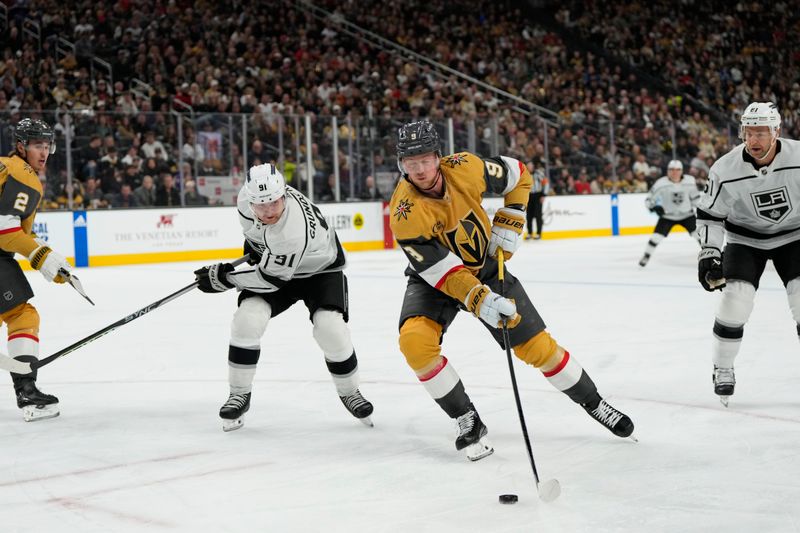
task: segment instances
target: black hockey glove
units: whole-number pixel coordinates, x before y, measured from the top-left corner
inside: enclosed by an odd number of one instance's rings
[[[236,286],[227,280],[227,274],[233,271],[234,267],[229,263],[219,263],[214,265],[203,267],[195,271],[196,278],[200,291],[207,293],[214,293],[223,292]]]
[[[249,258],[247,262],[250,265],[254,265],[259,264],[262,258],[262,254],[257,249],[253,247],[249,240],[244,240],[244,254],[249,255]]]
[[[699,281],[705,290],[711,292],[715,290],[721,290],[726,284],[723,271],[722,253],[715,248],[707,248],[702,249],[698,257],[699,263],[698,267],[699,271]]]
[[[665,211],[663,207],[659,205],[656,205],[650,210],[654,213],[661,217],[664,215]]]

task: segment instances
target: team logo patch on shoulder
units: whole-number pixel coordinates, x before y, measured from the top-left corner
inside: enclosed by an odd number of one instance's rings
[[[454,154],[448,156],[443,159],[444,164],[448,165],[451,168],[455,168],[455,167],[467,162],[467,155],[460,153]]]
[[[398,222],[402,218],[407,220],[412,206],[415,204],[406,199],[402,199],[399,203],[396,208],[394,214],[397,218]]]
[[[751,195],[756,213],[759,217],[773,223],[778,223],[785,219],[788,214],[792,211],[792,205],[789,197],[787,188],[785,186],[779,188],[751,193]]]

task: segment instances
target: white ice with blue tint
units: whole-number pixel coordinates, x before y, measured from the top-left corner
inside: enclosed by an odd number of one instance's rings
[[[207,295],[195,290],[42,369],[39,386],[61,398],[60,418],[25,424],[16,406],[8,377],[0,389],[0,531],[29,531],[456,532],[800,532],[800,344],[781,283],[771,266],[765,274],[737,363],[737,390],[726,410],[712,392],[710,352],[714,310],[720,294],[705,293],[696,281],[696,244],[682,233],[664,240],[645,269],[637,267],[648,236],[526,242],[507,267],[523,281],[553,335],[587,369],[607,399],[634,419],[639,444],[612,436],[532,369],[517,361],[516,370],[541,478],[557,478],[562,484],[562,497],[548,505],[537,499],[514,404],[505,355],[474,317],[462,313],[444,338],[444,352],[460,374],[488,429],[496,453],[472,464],[454,449],[455,428],[417,381],[397,347],[397,318],[404,291],[404,258],[399,251],[350,253],[351,331],[360,362],[363,393],[376,405],[371,430],[350,416],[339,401],[301,303],[271,322],[265,335],[250,411],[241,430],[224,434],[216,412],[227,397],[227,343],[236,294]],[[42,319],[42,356],[48,355],[190,283],[198,263],[80,269],[83,286],[98,305],[92,308],[69,287],[46,284],[38,273],[29,273]],[[518,493],[517,505],[500,505],[498,494]]]

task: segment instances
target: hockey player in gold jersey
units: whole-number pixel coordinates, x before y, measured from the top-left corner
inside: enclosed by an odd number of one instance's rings
[[[14,359],[30,363],[38,360],[39,344],[39,315],[35,307],[27,301],[33,297],[32,289],[14,256],[17,252],[27,258],[34,269],[39,270],[48,281],[64,283],[72,268],[65,258],[55,252],[43,241],[35,237],[32,230],[36,212],[42,197],[42,187],[37,173],[44,170],[48,158],[55,150],[53,129],[41,120],[24,118],[15,127],[15,152],[8,157],[0,157],[0,295],[0,325],[6,323],[8,330],[8,352]],[[50,418],[59,415],[58,399],[54,396],[42,393],[36,386],[36,370],[28,374],[11,374],[19,407],[26,421]]]
[[[457,449],[464,449],[472,461],[492,454],[493,449],[486,438],[487,431],[452,364],[441,352],[442,336],[462,308],[480,318],[497,342],[502,345],[501,321],[507,318],[512,349],[519,359],[539,369],[555,388],[563,392],[609,430],[621,437],[631,437],[634,427],[630,418],[610,405],[600,396],[594,383],[578,362],[548,334],[543,321],[518,280],[510,272],[505,273],[505,296],[499,294],[497,252],[509,259],[519,246],[525,222],[525,211],[532,180],[527,168],[518,160],[503,156],[482,159],[470,153],[463,152],[441,157],[439,134],[429,121],[407,123],[399,129],[397,147],[398,166],[402,175],[390,202],[391,230],[410,263],[406,271],[408,283],[401,311],[399,345],[408,363],[433,399],[458,424]],[[485,193],[502,194],[505,206],[498,210],[491,223],[480,202]]]

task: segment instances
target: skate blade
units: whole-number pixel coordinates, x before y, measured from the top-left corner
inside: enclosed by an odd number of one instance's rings
[[[479,460],[492,454],[494,450],[491,444],[487,438],[483,437],[477,442],[470,445],[465,448],[466,455],[469,460],[474,462]]]
[[[632,434],[627,437],[628,438],[634,442],[637,443],[639,442],[635,435]]]
[[[223,419],[223,424],[222,428],[224,432],[228,432],[233,431],[239,429],[243,426],[243,417],[239,417],[241,418],[231,420]]]
[[[719,399],[721,403],[724,407],[728,408],[728,407],[730,396],[719,396]]]
[[[22,408],[23,413],[23,417],[26,422],[31,422],[53,418],[54,418],[60,415],[60,411],[58,408],[58,404],[53,404],[41,407],[30,405],[32,406],[26,406]]]
[[[374,427],[374,425],[372,421],[370,416],[366,416],[368,417],[360,418],[358,419],[361,423],[368,427]]]

